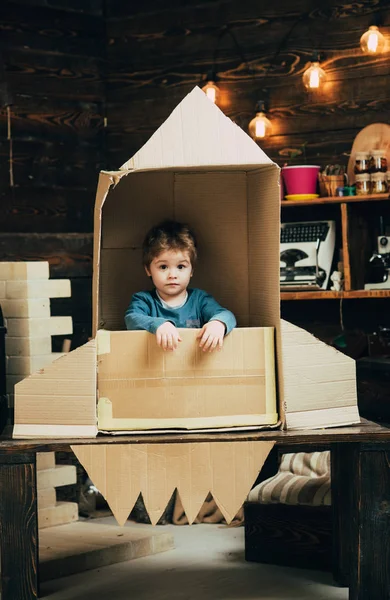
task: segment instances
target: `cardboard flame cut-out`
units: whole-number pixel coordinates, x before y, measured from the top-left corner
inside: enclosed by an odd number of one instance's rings
[[[156,524],[163,512],[175,488],[177,488],[189,522],[193,523],[209,491],[229,524],[242,505],[275,442],[215,442],[143,444],[125,444],[80,445],[72,446],[73,451],[93,482],[107,502],[120,526],[125,523],[141,491],[152,524]]]

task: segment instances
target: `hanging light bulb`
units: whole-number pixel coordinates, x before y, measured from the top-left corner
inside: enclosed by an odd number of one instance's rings
[[[219,99],[220,95],[220,90],[216,84],[217,79],[218,79],[214,71],[210,71],[206,77],[207,84],[202,87],[202,89],[206,95],[214,104],[218,104]]]
[[[383,52],[386,45],[386,41],[384,36],[379,30],[377,26],[373,25],[360,37],[360,45],[363,52],[367,54],[378,54]]]
[[[250,121],[249,126],[249,132],[252,138],[256,140],[265,138],[269,135],[272,129],[272,124],[270,120],[266,117],[265,110],[265,105],[264,101],[258,101],[256,105],[256,116]]]
[[[314,90],[318,89],[322,86],[326,79],[326,74],[324,70],[320,67],[318,55],[315,55],[309,66],[305,71],[302,78],[305,86],[308,90]]]

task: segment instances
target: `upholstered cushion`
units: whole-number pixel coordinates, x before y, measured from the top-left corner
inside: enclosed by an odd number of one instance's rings
[[[330,451],[307,453],[302,452],[283,455],[278,472],[275,476],[264,481],[252,489],[247,500],[264,504],[279,503],[293,505],[303,505],[318,506],[331,504],[330,457]]]

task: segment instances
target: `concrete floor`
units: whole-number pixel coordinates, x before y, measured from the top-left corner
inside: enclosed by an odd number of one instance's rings
[[[106,567],[42,584],[41,594],[48,600],[256,600],[348,600],[348,589],[333,587],[330,574],[244,562],[244,528],[229,528],[218,525],[204,525],[178,527],[169,525],[158,529],[174,531],[176,549],[167,552]],[[150,527],[127,522],[126,526],[146,528]]]

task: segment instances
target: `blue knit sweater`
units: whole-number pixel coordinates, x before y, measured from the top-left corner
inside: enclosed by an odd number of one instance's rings
[[[165,308],[158,297],[155,290],[151,291],[145,291],[134,294],[130,304],[125,314],[125,322],[127,330],[146,330],[154,334],[159,326],[168,321],[172,322],[177,328],[201,328],[203,325],[211,320],[219,320],[225,324],[227,335],[236,325],[236,320],[232,312],[220,306],[216,300],[210,295],[199,289],[187,289],[188,295],[187,300],[183,306],[176,308]]]

